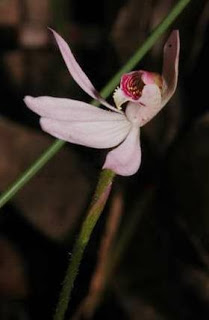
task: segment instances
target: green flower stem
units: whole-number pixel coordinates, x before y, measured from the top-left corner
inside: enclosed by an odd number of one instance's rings
[[[53,320],[60,320],[64,319],[64,316],[67,309],[73,287],[78,271],[80,263],[82,259],[83,253],[89,241],[92,232],[102,212],[108,198],[111,188],[112,183],[115,173],[110,170],[102,170],[100,176],[94,196],[86,217],[82,225],[80,233],[75,243],[70,261],[63,284],[55,315]]]
[[[121,75],[124,73],[129,72],[140,61],[157,40],[168,28],[174,21],[183,10],[187,6],[191,0],[180,0],[174,7],[167,16],[158,26],[151,34],[144,43],[132,57],[119,71],[108,83],[101,92],[101,95],[106,99],[119,83]],[[49,149],[44,152],[37,161],[32,164],[30,168],[25,171],[0,197],[0,208],[10,200],[41,168],[59,151],[64,144],[64,142],[56,140]]]

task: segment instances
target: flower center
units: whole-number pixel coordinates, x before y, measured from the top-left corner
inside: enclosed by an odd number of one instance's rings
[[[124,75],[122,80],[121,83],[121,88],[127,96],[128,96],[135,100],[138,100],[141,96],[144,85],[145,85],[141,78],[141,72],[136,71],[129,74]]]

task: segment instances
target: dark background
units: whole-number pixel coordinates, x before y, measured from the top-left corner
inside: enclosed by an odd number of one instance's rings
[[[209,115],[208,111],[209,37],[209,6],[206,0],[197,1],[193,0],[170,29],[156,44],[135,69],[161,72],[163,45],[172,29],[179,29],[181,40],[180,69],[178,88],[173,98],[160,114],[142,130],[142,148],[143,156],[141,168],[133,177],[117,177],[109,203],[97,226],[85,254],[66,319],[87,319],[88,307],[80,317],[77,311],[88,291],[89,284],[95,273],[100,245],[107,220],[116,209],[110,204],[119,201],[119,219],[109,253],[103,263],[108,263],[119,250],[122,239],[126,239],[124,247],[101,294],[101,298],[96,304],[91,319],[138,319],[142,320],[187,319],[209,319]],[[90,101],[69,75],[47,26],[53,27],[68,41],[80,64],[99,91],[143,42],[158,23],[165,17],[176,2],[171,0],[126,0],[92,2],[77,0],[35,0],[1,0],[0,5],[0,78],[0,192],[4,191],[54,140],[41,132],[37,116],[27,109],[23,102],[24,95],[49,95]],[[1,210],[0,221],[0,320],[51,319],[54,311],[74,240],[94,189],[100,169],[105,159],[106,151],[96,150],[68,144]]]

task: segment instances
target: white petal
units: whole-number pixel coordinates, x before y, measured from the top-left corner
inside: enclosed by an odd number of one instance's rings
[[[139,134],[139,129],[137,126],[133,126],[130,131],[126,139],[119,146],[108,153],[103,168],[108,169],[110,169],[116,173],[123,176],[129,176],[135,174],[138,170],[140,166],[141,162],[141,152]]]
[[[29,96],[24,97],[24,101],[29,108],[40,116],[57,120],[80,121],[97,121],[118,120],[118,121],[126,119],[125,115],[117,113],[111,111],[107,111],[81,101],[74,100],[70,99],[49,97],[48,96],[36,97],[36,98]]]
[[[49,28],[52,32],[55,38],[63,58],[68,69],[73,78],[82,89],[93,98],[97,100],[102,104],[108,108],[117,112],[121,112],[115,108],[102,98],[98,91],[95,88],[87,76],[81,68],[77,62],[70,48],[64,39],[56,32],[53,29]]]
[[[91,121],[93,120],[85,121],[65,121],[57,120],[46,118],[41,118],[40,122],[42,129],[53,136],[66,141],[77,144],[95,148],[110,148],[115,146],[122,142],[126,137],[130,130],[131,124],[127,119],[119,120],[111,120],[103,121],[105,120],[97,121]]]

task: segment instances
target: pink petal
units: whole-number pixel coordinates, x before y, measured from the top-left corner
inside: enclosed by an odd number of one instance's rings
[[[106,120],[102,119],[98,120],[91,120],[67,121],[51,119],[42,117],[40,121],[41,126],[43,130],[47,132],[53,136],[66,141],[73,143],[95,148],[108,148],[116,146],[124,140],[128,134],[130,130],[131,124],[127,119],[119,120]]]
[[[179,31],[178,30],[174,30],[171,34],[166,43],[164,47],[163,71],[162,74],[164,83],[163,87],[162,100],[163,98],[162,105],[163,106],[167,103],[174,93],[176,89],[178,76],[179,55],[180,47]]]
[[[137,126],[133,126],[125,140],[119,146],[108,153],[106,159],[105,163],[103,167],[105,169],[110,169],[116,173],[123,176],[127,176],[135,174],[138,170],[140,166],[141,160],[141,152],[139,136],[139,129]]]
[[[126,109],[126,115],[130,122],[134,124],[138,124],[140,127],[144,125],[149,121],[160,111],[162,107],[161,102],[161,94],[160,90],[158,86],[154,84],[150,84],[145,86],[142,93],[142,96],[139,101],[140,105],[133,102],[129,102]]]
[[[83,71],[75,59],[70,48],[63,38],[51,28],[48,28],[52,31],[60,50],[63,58],[70,73],[79,86],[88,94],[93,98],[97,100],[102,104],[110,109],[120,113],[120,111],[115,108],[105,101],[100,95],[91,82],[87,76]]]
[[[115,121],[124,121],[126,118],[124,114],[120,114],[113,112],[104,110],[83,102],[75,100],[62,98],[57,98],[45,96],[35,98],[30,96],[25,96],[24,101],[29,108],[40,116],[57,120],[74,121],[110,121],[114,120]]]

